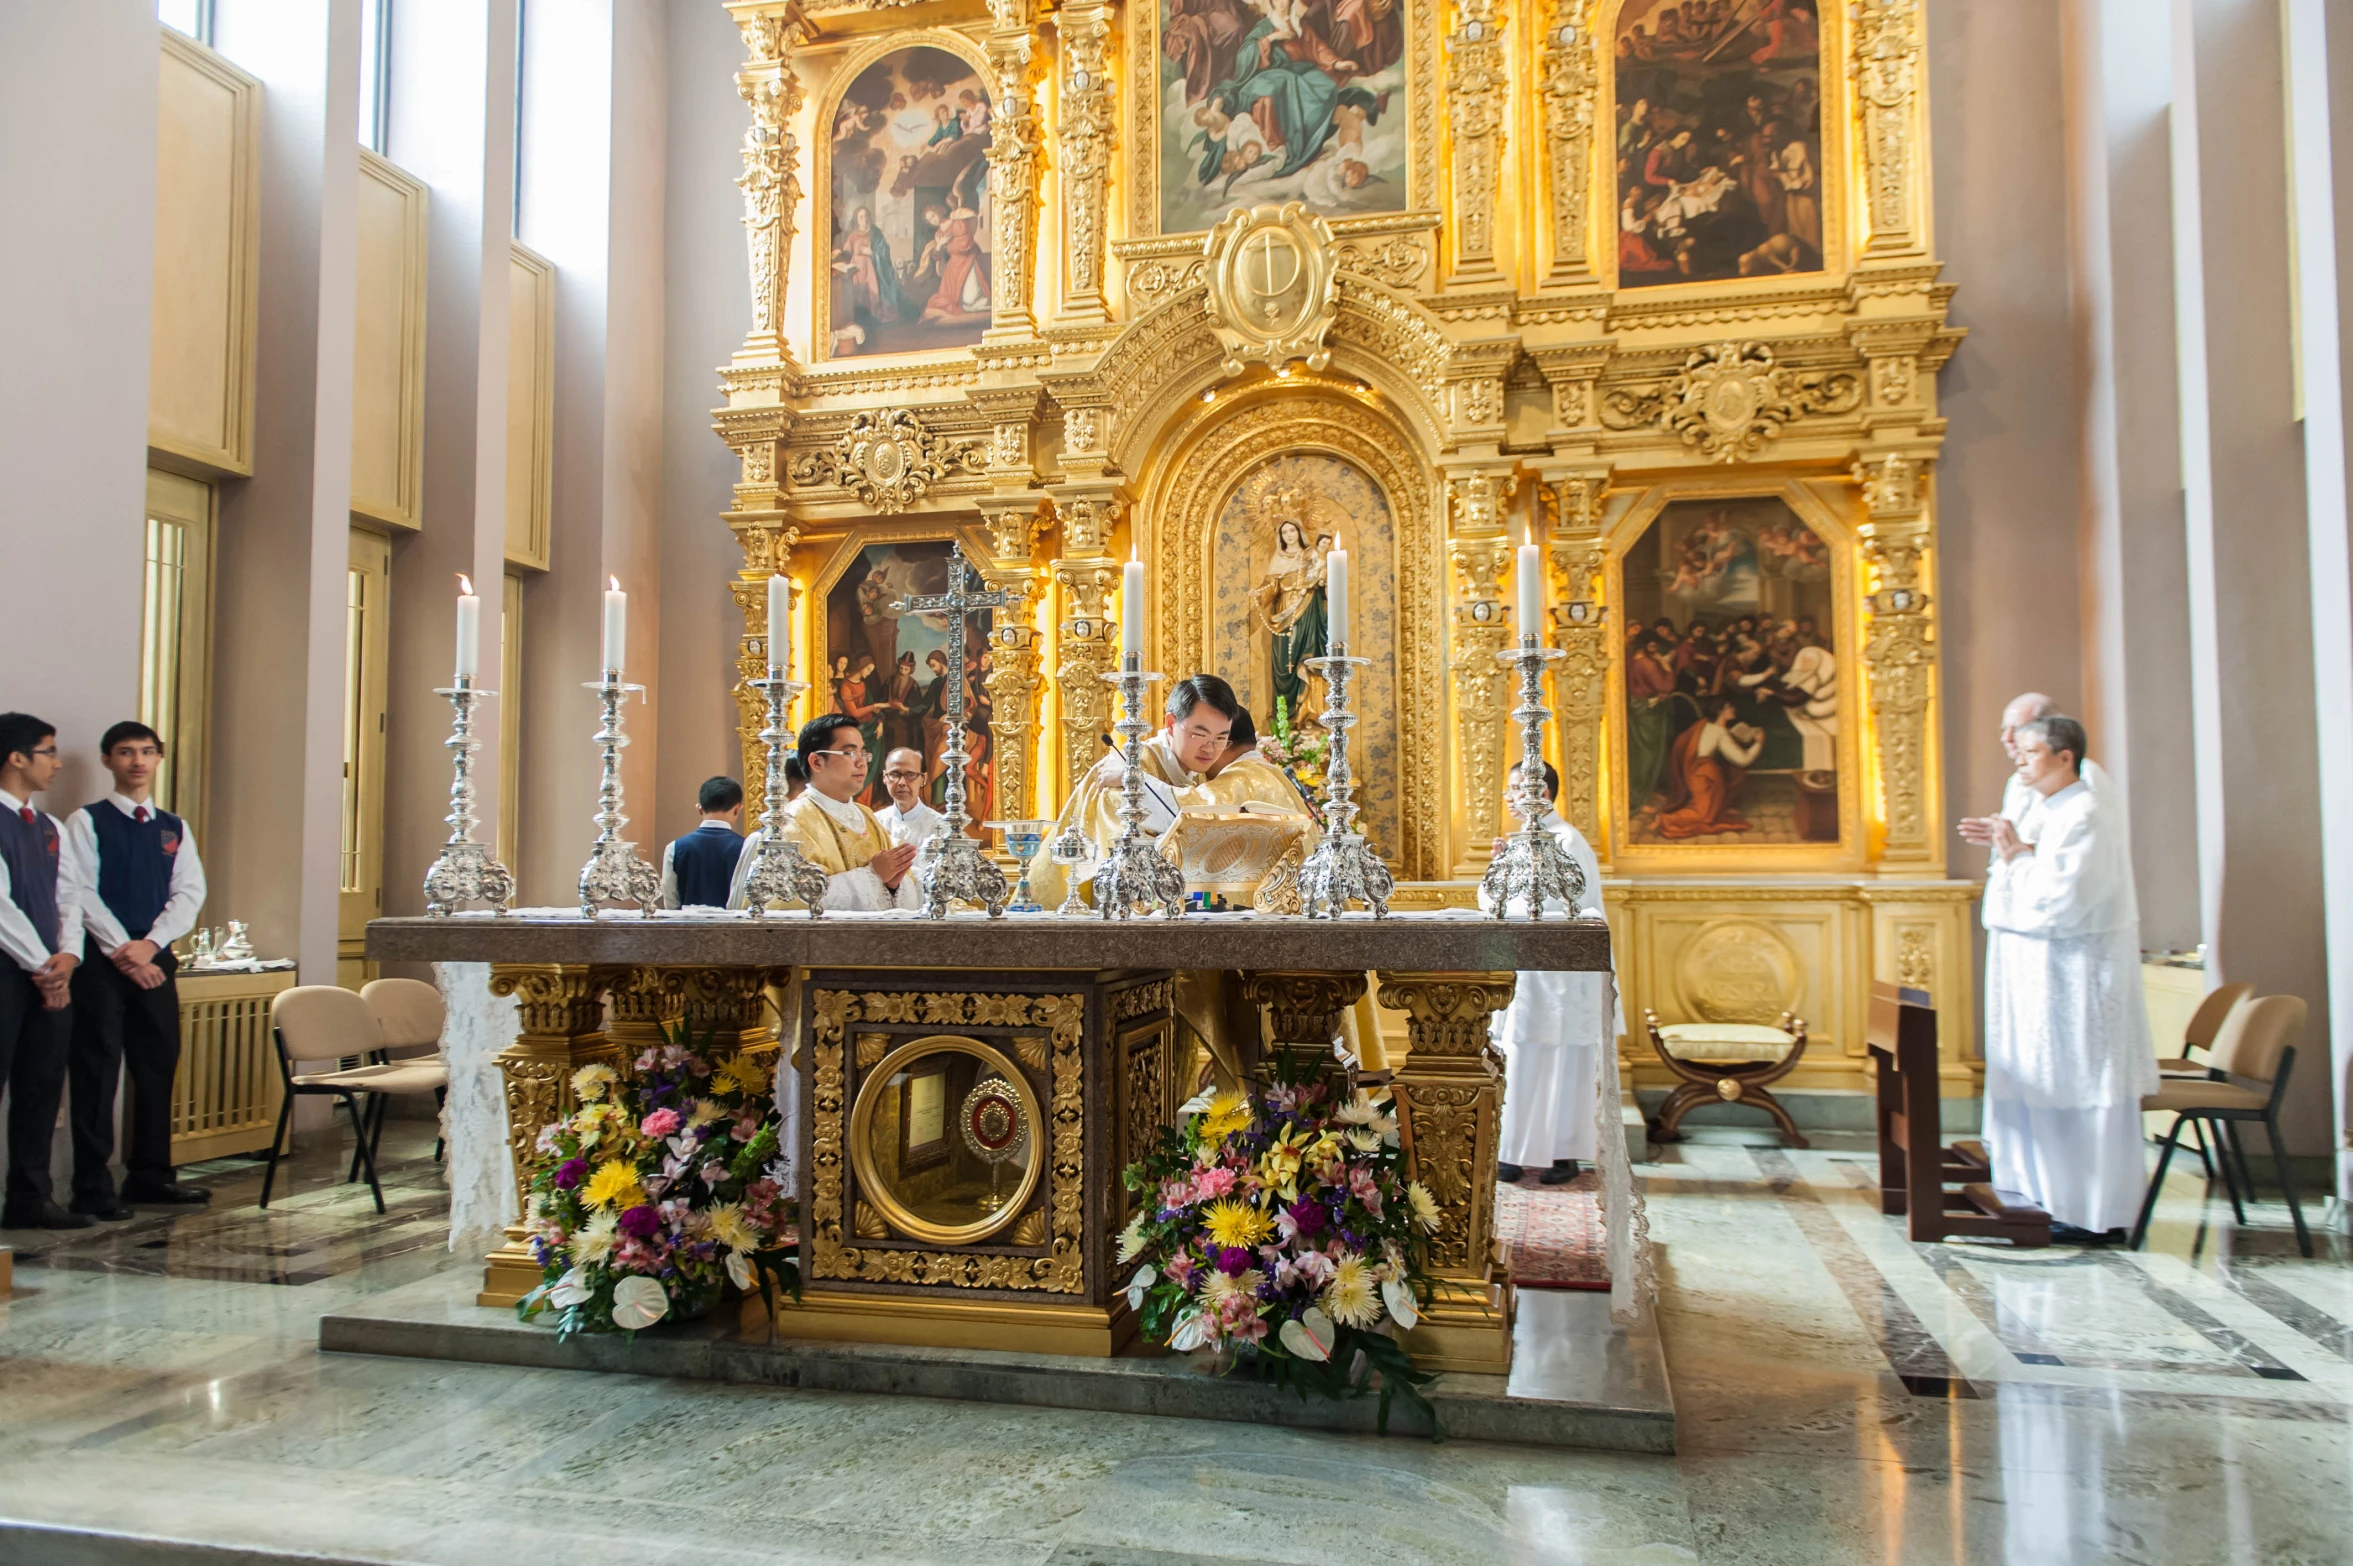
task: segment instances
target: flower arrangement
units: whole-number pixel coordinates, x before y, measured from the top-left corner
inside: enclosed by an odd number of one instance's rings
[[[1277,697],[1271,736],[1261,736],[1259,747],[1262,755],[1277,766],[1289,769],[1310,787],[1321,785],[1329,753],[1329,735],[1319,727],[1297,727],[1292,722],[1287,698]]]
[[[773,1314],[779,1285],[798,1294],[796,1205],[784,1195],[776,1159],[780,1122],[768,1065],[736,1055],[716,1062],[708,1058],[709,1035],[698,1042],[681,1027],[667,1030],[664,1043],[638,1054],[626,1075],[603,1063],[582,1067],[571,1080],[579,1109],[543,1130],[537,1146],[544,1163],[529,1184],[525,1229],[545,1280],[517,1305],[522,1319],[553,1310],[560,1333],[642,1329],[668,1317],[688,1318],[708,1309],[728,1286],[765,1291]]]
[[[1124,1172],[1125,1184],[1144,1195],[1144,1207],[1120,1238],[1119,1260],[1137,1263],[1126,1290],[1146,1337],[1181,1352],[1207,1350],[1230,1354],[1266,1379],[1333,1398],[1362,1396],[1379,1372],[1379,1426],[1385,1433],[1392,1399],[1403,1398],[1439,1428],[1421,1387],[1430,1377],[1415,1369],[1394,1332],[1415,1327],[1433,1286],[1421,1258],[1439,1212],[1430,1192],[1406,1174],[1387,1093],[1349,1090],[1326,1071],[1301,1077],[1286,1053],[1271,1084],[1249,1091],[1208,1091],[1187,1103],[1156,1149]]]

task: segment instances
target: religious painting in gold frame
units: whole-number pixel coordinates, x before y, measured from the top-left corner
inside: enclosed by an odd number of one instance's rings
[[[967,349],[978,343],[991,318],[992,258],[988,153],[993,109],[985,61],[960,34],[919,31],[848,54],[817,116],[816,189],[823,193],[813,283],[817,329],[810,338],[816,358],[837,360]]]
[[[1137,237],[1205,232],[1236,206],[1296,201],[1327,220],[1423,210],[1435,204],[1437,139],[1429,122],[1437,28],[1426,0],[1337,0],[1327,5],[1287,5],[1256,0],[1150,0],[1131,10],[1131,134],[1125,144],[1140,151],[1132,161],[1130,234]]]
[[[835,544],[816,574],[809,602],[817,605],[813,664],[805,710],[810,717],[840,710],[857,720],[870,757],[868,781],[858,800],[877,810],[891,803],[881,778],[888,753],[904,746],[923,756],[922,800],[938,809],[944,804],[947,721],[947,618],[940,614],[900,616],[889,606],[903,596],[945,593],[950,552],[959,543],[968,562],[986,559],[985,545],[960,528],[901,523],[852,528]],[[965,628],[964,713],[967,809],[977,838],[994,814],[996,790],[992,699],[987,684],[994,665],[995,610],[970,611]]]
[[[1615,611],[1608,711],[1611,736],[1611,832],[1615,863],[1693,868],[1851,868],[1863,860],[1859,729],[1869,718],[1856,648],[1857,608],[1853,535],[1809,487],[1796,483],[1733,488],[1698,483],[1657,486],[1643,495],[1610,532],[1609,592]]]
[[[1616,286],[1631,291],[1681,284],[1817,278],[1843,266],[1844,73],[1822,65],[1844,60],[1843,7],[1828,0],[1622,0],[1604,25],[1607,118],[1595,128],[1613,177],[1595,182],[1607,200]]]

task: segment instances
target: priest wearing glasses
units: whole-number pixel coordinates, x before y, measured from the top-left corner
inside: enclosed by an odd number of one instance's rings
[[[786,763],[805,771],[807,786],[784,810],[782,834],[800,847],[805,858],[829,876],[824,908],[843,910],[921,909],[924,899],[910,871],[917,851],[914,843],[894,844],[892,834],[857,797],[865,788],[871,759],[855,718],[839,712],[819,716],[799,730],[796,761]],[[746,885],[765,834],[765,825],[746,839],[731,886],[728,907],[746,907]]]

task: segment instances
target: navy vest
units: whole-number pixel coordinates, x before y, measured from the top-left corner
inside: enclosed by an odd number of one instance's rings
[[[28,824],[18,814],[0,808],[0,860],[8,869],[11,897],[52,953],[59,948],[60,920],[57,893],[60,858],[60,836],[50,817],[36,809],[34,822]]]
[[[732,830],[697,829],[676,839],[672,847],[671,860],[681,906],[726,906],[732,881],[746,839]]]
[[[149,805],[149,819],[142,824],[125,815],[111,802],[103,799],[85,808],[95,830],[98,855],[97,894],[131,940],[144,939],[167,903],[176,855],[185,834],[180,818]]]

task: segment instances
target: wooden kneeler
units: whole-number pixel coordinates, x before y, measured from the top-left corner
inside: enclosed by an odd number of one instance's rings
[[[1936,1017],[1925,992],[1876,981],[1872,987],[1866,1042],[1876,1067],[1882,1213],[1907,1217],[1907,1238],[1930,1244],[1954,1236],[2007,1239],[2020,1248],[2039,1248],[2050,1244],[2050,1216],[2018,1194],[1995,1189],[1984,1145],[1975,1141],[1942,1143]]]

